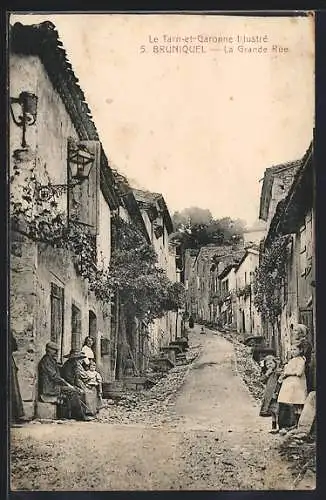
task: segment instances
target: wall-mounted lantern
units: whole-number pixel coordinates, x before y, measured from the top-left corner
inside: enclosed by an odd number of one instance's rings
[[[68,154],[69,176],[69,185],[74,185],[81,184],[83,181],[88,179],[90,174],[94,159],[94,155],[88,151],[87,147],[82,144],[72,145],[72,143],[69,143],[68,148]]]
[[[38,99],[36,95],[32,93],[24,91],[25,92],[21,92],[18,98],[10,98],[10,109],[12,117],[14,122],[17,126],[22,127],[22,140],[21,144],[22,148],[26,148],[26,127],[35,124],[37,115],[37,105]]]
[[[60,195],[68,189],[81,184],[88,179],[94,162],[95,156],[90,152],[84,144],[77,144],[70,141],[68,143],[68,184],[56,184],[38,185],[36,189],[37,193],[36,194],[37,199],[41,201],[47,201],[55,195]]]

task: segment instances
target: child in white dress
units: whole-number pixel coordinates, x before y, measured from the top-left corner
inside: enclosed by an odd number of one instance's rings
[[[99,372],[97,372],[96,368],[96,364],[94,360],[90,360],[89,363],[88,368],[86,372],[88,376],[88,380],[86,386],[91,389],[91,388],[96,387],[97,391],[97,394],[101,402],[102,398],[102,383],[103,381],[101,376]]]
[[[278,403],[281,403],[293,406],[296,422],[297,424],[303,408],[307,395],[307,389],[305,371],[305,358],[302,353],[302,349],[298,346],[293,346],[291,349],[291,359],[284,367],[283,372],[279,379],[282,385],[278,397]]]

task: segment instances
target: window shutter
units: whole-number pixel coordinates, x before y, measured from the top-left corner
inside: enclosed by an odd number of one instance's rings
[[[80,184],[71,188],[70,193],[69,208],[71,214],[76,216],[77,220],[89,228],[90,232],[94,235],[98,234],[98,222],[99,200],[100,178],[101,145],[99,141],[79,141],[80,145],[86,146],[87,150],[94,155],[94,160],[91,167],[88,179],[85,180]]]
[[[63,335],[64,321],[64,288],[60,287],[53,283],[51,283],[51,336],[51,340],[59,345],[60,350],[61,352],[61,347]]]
[[[300,271],[302,277],[306,274],[307,260],[306,241],[306,227],[304,226],[300,228]]]
[[[310,270],[312,266],[312,252],[313,254],[312,247],[313,231],[311,214],[307,217],[306,222],[306,245],[307,265],[307,274]]]
[[[71,325],[72,329],[71,348],[76,350],[81,349],[81,312],[79,308],[73,304],[72,305],[72,310]]]

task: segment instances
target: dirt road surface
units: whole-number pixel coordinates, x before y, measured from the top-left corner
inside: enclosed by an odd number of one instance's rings
[[[271,420],[258,417],[259,408],[238,373],[232,344],[212,331],[202,336],[196,328],[190,335],[190,343],[202,345],[202,354],[190,366],[184,381],[175,394],[161,403],[161,408],[154,414],[147,408],[139,422],[134,417],[129,424],[110,423],[106,421],[82,422],[67,421],[63,423],[30,423],[19,428],[12,428],[12,463],[11,486],[12,490],[96,490],[250,490],[293,489],[293,481],[288,466],[280,457],[277,450],[281,437],[269,434]]]

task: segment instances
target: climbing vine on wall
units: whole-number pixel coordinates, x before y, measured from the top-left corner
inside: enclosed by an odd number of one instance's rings
[[[118,292],[121,302],[130,313],[138,318],[149,322],[156,318],[160,317],[168,310],[176,310],[184,305],[184,289],[182,283],[173,283],[167,276],[164,270],[158,267],[157,256],[152,245],[147,242],[140,229],[117,216],[112,219],[112,232],[113,250],[109,267],[99,267],[96,261],[96,239],[90,232],[88,227],[81,223],[76,216],[70,216],[68,221],[65,211],[60,209],[56,200],[39,201],[35,195],[35,190],[38,182],[35,175],[35,166],[33,163],[30,168],[24,168],[25,177],[18,183],[18,189],[11,189],[11,208],[10,212],[12,228],[20,232],[32,240],[57,248],[65,248],[71,252],[76,269],[81,276],[88,281],[89,288],[100,301],[111,301],[114,294]],[[18,177],[22,177],[22,169],[17,165],[11,180],[14,187]]]
[[[96,250],[96,243],[94,238],[87,227],[79,221],[77,216],[70,216],[68,220],[64,207],[60,207],[58,201],[53,197],[46,201],[38,199],[36,192],[40,183],[35,174],[35,161],[21,163],[15,162],[13,168],[13,174],[10,179],[11,184],[10,199],[10,217],[12,229],[17,231],[34,241],[46,244],[56,248],[64,248],[71,251],[76,269],[84,278],[91,279],[95,272]],[[42,173],[45,180],[50,184],[45,164]]]
[[[287,269],[287,263],[288,251],[287,247],[289,240],[289,236],[279,236],[272,242],[271,246],[267,249],[263,255],[259,266],[255,272],[253,284],[254,298],[254,305],[261,314],[263,318],[268,320],[273,324],[277,323],[282,310],[282,289],[286,275]]]

